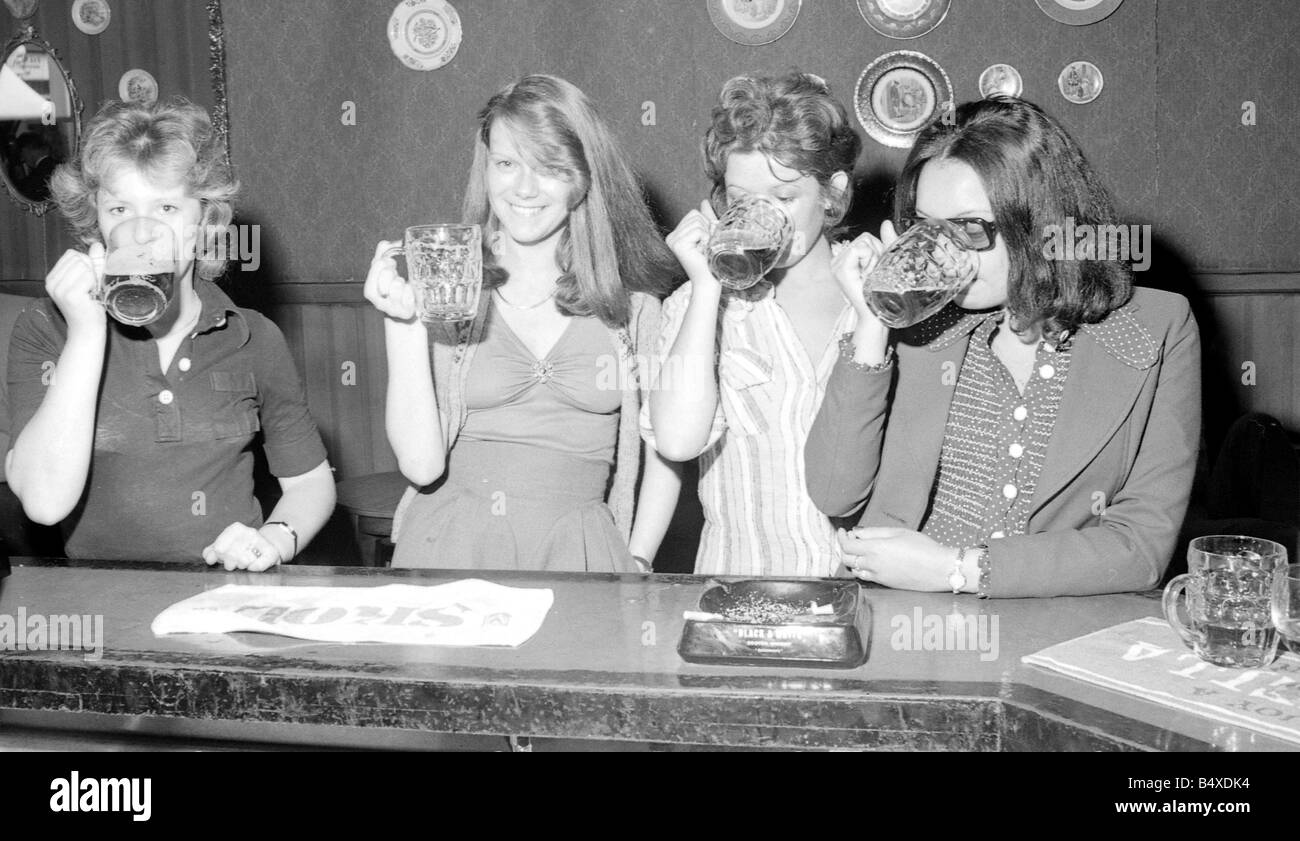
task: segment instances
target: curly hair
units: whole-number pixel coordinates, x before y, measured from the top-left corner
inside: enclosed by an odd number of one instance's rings
[[[780,77],[738,76],[724,84],[703,144],[706,172],[713,184],[711,200],[716,211],[721,212],[726,206],[725,170],[728,158],[733,152],[762,152],[781,165],[817,179],[827,204],[825,228],[834,229],[845,217],[853,199],[853,170],[863,145],[843,105],[832,96],[825,80],[811,74],[794,71]],[[839,190],[830,183],[837,171],[850,175],[846,186]]]
[[[537,73],[520,78],[495,94],[480,112],[471,171],[462,209],[465,222],[483,225],[484,288],[495,288],[508,278],[489,247],[499,227],[489,201],[486,183],[490,134],[494,125],[505,124],[537,167],[571,183],[569,220],[559,241],[557,259],[562,272],[556,295],[556,306],[564,315],[596,316],[612,328],[626,326],[630,315],[629,291],[637,291],[663,297],[682,271],[653,222],[639,183],[616,140],[584,93],[565,79]]]
[[[1045,336],[1058,337],[1064,332],[1074,332],[1080,324],[1097,323],[1132,298],[1132,269],[1116,260],[1053,261],[1043,253],[1046,233],[1072,219],[1076,226],[1114,225],[1117,216],[1110,195],[1074,140],[1060,123],[1031,102],[1012,97],[997,96],[959,105],[954,118],[936,120],[921,131],[907,159],[895,189],[894,224],[915,213],[917,183],[924,165],[933,160],[953,160],[965,163],[977,173],[989,198],[999,234],[1005,240],[1009,257],[1008,310],[1018,326],[1037,326]]]
[[[152,181],[161,184],[184,183],[188,194],[200,201],[202,212],[200,224],[203,240],[196,264],[197,275],[209,279],[221,276],[226,262],[216,244],[233,218],[232,200],[239,187],[228,167],[207,110],[179,97],[151,105],[114,101],[107,102],[85,127],[78,159],[59,165],[51,179],[52,196],[76,235],[85,245],[101,241],[96,202],[97,191],[118,172],[130,166]]]

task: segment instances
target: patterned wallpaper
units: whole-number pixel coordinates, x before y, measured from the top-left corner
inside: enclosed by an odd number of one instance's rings
[[[991,62],[1010,62],[1024,77],[1026,95],[1060,117],[1082,143],[1131,220],[1152,224],[1156,237],[1183,263],[1202,270],[1297,271],[1300,263],[1292,248],[1300,194],[1296,138],[1300,123],[1300,6],[1293,0],[1194,0],[1127,0],[1112,16],[1093,26],[1070,27],[1052,21],[1030,0],[956,0],[943,25],[917,40],[893,41],[868,28],[851,0],[807,0],[791,32],[770,46],[748,47],[729,42],[712,27],[704,0],[454,0],[466,32],[459,54],[447,67],[427,73],[407,69],[390,54],[384,28],[397,0],[225,0],[232,156],[244,186],[241,219],[262,224],[263,281],[347,281],[362,277],[377,238],[397,236],[407,224],[456,217],[464,187],[475,113],[498,86],[524,72],[543,71],[566,76],[589,92],[622,140],[663,221],[671,225],[707,192],[697,149],[720,83],[740,71],[778,72],[795,66],[824,75],[847,105],[861,69],[885,51],[921,50],[945,67],[960,100],[975,97],[978,73]],[[165,91],[210,96],[194,74],[204,68],[203,0],[116,0],[113,28],[95,40],[66,25],[68,0],[43,0],[41,29],[70,59],[89,112],[127,66],[155,67]],[[0,201],[0,279],[39,278],[65,245],[55,217],[39,223]],[[857,174],[862,186],[854,219],[878,220],[903,153],[868,141]],[[1091,105],[1067,104],[1055,90],[1055,78],[1067,60],[1092,60],[1105,73],[1106,91]],[[1244,100],[1257,103],[1257,126],[1240,125]],[[646,102],[654,102],[654,125],[642,124]],[[342,121],[347,102],[355,109],[356,125]]]
[[[1300,271],[1300,249],[1296,249],[1300,223],[1300,43],[1300,5],[1292,0],[1244,3],[1213,2],[1176,3],[1164,2],[1159,19],[1158,129],[1159,201],[1151,213],[1158,235],[1166,231],[1196,266],[1249,270]],[[1244,102],[1254,102],[1256,125],[1243,125]]]
[[[995,60],[1014,64],[1025,78],[1026,97],[1038,100],[1069,124],[1131,212],[1146,212],[1157,204],[1155,68],[1156,0],[1128,0],[1108,21],[1089,27],[1060,26],[1028,2],[958,0],[941,27],[918,39],[898,42],[877,34],[861,19],[852,0],[806,0],[793,30],[772,45],[751,48],[729,42],[712,27],[704,2],[640,2],[621,0],[465,0],[456,4],[466,32],[459,54],[447,67],[427,73],[406,69],[389,53],[384,28],[394,1],[290,0],[269,4],[251,0],[226,0],[233,155],[246,189],[245,217],[263,224],[275,281],[361,279],[377,238],[398,235],[405,225],[456,216],[468,166],[474,114],[501,83],[529,70],[559,73],[585,89],[618,132],[665,222],[673,223],[706,193],[698,149],[720,83],[742,71],[778,72],[796,66],[825,76],[847,105],[859,74],[872,59],[894,49],[922,50],[944,66],[960,99],[974,97],[979,72]],[[875,217],[904,154],[868,141],[857,173],[864,183],[858,216]],[[1055,78],[1068,59],[1089,58],[1106,73],[1106,90],[1091,106],[1071,106],[1055,92]],[[344,102],[356,103],[357,125],[345,127],[340,119]],[[655,124],[642,125],[645,102],[655,103]]]

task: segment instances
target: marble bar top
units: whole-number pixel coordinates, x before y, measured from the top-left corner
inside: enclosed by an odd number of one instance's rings
[[[1164,707],[1020,663],[1025,654],[1119,623],[1160,613],[1159,602],[1148,595],[1006,600],[864,588],[873,612],[869,659],[856,670],[687,664],[676,651],[686,610],[693,610],[709,579],[692,576],[634,576],[294,567],[257,575],[170,564],[14,559],[12,575],[0,583],[0,614],[103,614],[105,647],[101,660],[73,651],[0,651],[0,726],[34,715],[61,728],[118,726],[123,732],[156,733],[183,721],[188,735],[261,740],[276,727],[306,728],[327,745],[335,732],[385,734],[373,744],[419,746],[418,733],[529,735],[539,737],[762,748],[993,751],[1054,750],[1288,750],[1291,746],[1265,735]],[[154,636],[149,624],[162,609],[197,593],[229,583],[286,586],[373,586],[390,583],[436,583],[475,576],[510,586],[550,587],[556,599],[544,625],[532,639],[515,649],[318,643],[260,634]],[[981,618],[992,635],[962,651],[919,651],[897,630],[920,618],[956,612]]]

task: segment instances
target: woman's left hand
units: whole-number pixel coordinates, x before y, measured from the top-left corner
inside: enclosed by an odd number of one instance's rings
[[[956,561],[956,549],[942,545],[920,532],[901,528],[859,527],[849,531],[839,530],[837,537],[847,556],[843,564],[855,577],[893,588],[920,591],[941,591],[949,589],[948,578]]]
[[[281,559],[279,550],[262,535],[259,531],[241,523],[231,523],[212,544],[204,548],[202,555],[208,565],[224,564],[226,570],[244,569],[254,572],[259,572],[278,565]]]

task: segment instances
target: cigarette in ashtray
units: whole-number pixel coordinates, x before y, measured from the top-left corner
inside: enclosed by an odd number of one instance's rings
[[[699,611],[688,610],[683,612],[683,619],[690,621],[703,621],[707,622],[718,621],[726,621],[727,617],[721,614]],[[833,604],[818,605],[816,601],[810,601],[807,615],[829,615],[835,613]]]

